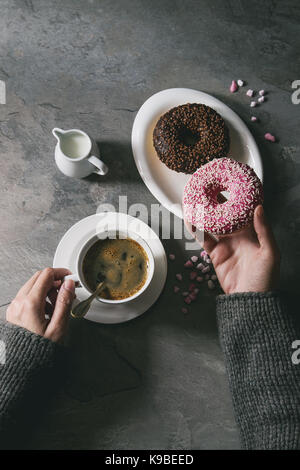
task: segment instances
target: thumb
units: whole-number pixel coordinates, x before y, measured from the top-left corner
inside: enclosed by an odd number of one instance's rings
[[[254,214],[254,222],[253,220],[254,227],[258,240],[259,243],[261,247],[272,246],[275,242],[272,231],[269,225],[266,220],[264,213],[264,210],[262,205],[260,205],[256,207]]]
[[[45,336],[54,341],[60,341],[63,337],[65,335],[69,318],[69,314],[71,307],[73,301],[75,296],[75,284],[73,280],[67,279],[63,284],[59,290],[52,317],[48,326],[46,332]]]

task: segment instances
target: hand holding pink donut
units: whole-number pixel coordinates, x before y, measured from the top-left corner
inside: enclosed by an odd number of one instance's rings
[[[266,220],[264,214],[263,207],[260,205],[255,208],[253,224],[238,232],[228,235],[220,236],[218,241],[214,240],[209,234],[205,233],[203,247],[209,254],[213,264],[221,286],[226,295],[241,292],[266,292],[275,289],[278,285],[279,278],[280,256],[278,248],[271,229]]]

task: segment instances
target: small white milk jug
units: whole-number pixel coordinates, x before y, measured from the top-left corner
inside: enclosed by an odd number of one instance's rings
[[[55,160],[57,165],[61,172],[70,177],[83,178],[93,173],[100,175],[105,175],[109,168],[99,159],[99,151],[96,143],[84,132],[78,129],[64,130],[55,127],[52,131],[57,140],[57,144],[55,148]]]

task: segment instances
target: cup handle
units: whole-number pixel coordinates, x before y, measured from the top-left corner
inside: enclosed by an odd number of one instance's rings
[[[108,168],[105,164],[104,162],[103,162],[98,158],[94,156],[90,156],[88,159],[88,161],[94,165],[98,170],[95,170],[94,173],[96,173],[100,175],[104,175],[108,172]]]
[[[74,281],[75,283],[75,287],[81,287],[81,285],[77,274],[73,274],[65,276],[63,280],[64,280],[64,281],[69,279]]]

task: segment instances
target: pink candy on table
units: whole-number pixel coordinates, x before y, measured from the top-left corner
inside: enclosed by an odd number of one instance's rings
[[[174,293],[178,293],[180,290],[181,289],[177,286],[174,286]]]
[[[237,91],[238,90],[238,86],[235,80],[233,80],[230,87],[230,92],[233,93]]]
[[[262,96],[258,98],[258,102],[261,103],[265,101],[265,97],[263,96]]]
[[[247,96],[252,97],[254,94],[254,90],[250,89],[248,89],[246,93]]]
[[[176,275],[177,280],[182,281],[182,275],[179,273],[177,274]]]
[[[205,267],[204,266],[203,263],[199,263],[196,267],[196,269],[201,270]]]
[[[203,277],[199,276],[196,278],[197,283],[198,282],[202,282],[203,281]]]
[[[175,260],[175,255],[173,254],[169,254],[169,259],[171,260]]]
[[[237,83],[239,87],[245,86],[244,85],[244,81],[240,79],[236,81],[238,82]]]
[[[208,273],[210,270],[210,266],[207,266],[203,268],[202,271],[203,274]]]
[[[189,268],[193,267],[193,264],[191,260],[188,260],[184,265],[185,268]]]
[[[273,134],[267,133],[266,133],[264,137],[266,140],[273,142],[277,141],[276,140],[275,136],[271,135]]]
[[[190,279],[193,280],[197,277],[197,272],[194,271],[190,273]]]
[[[251,101],[250,106],[251,107],[256,107],[257,103],[255,101]]]
[[[259,93],[260,96],[263,96],[265,94],[265,90],[260,90]]]
[[[192,282],[189,286],[188,290],[191,292],[195,290],[194,289],[196,288],[196,285],[193,283]]]
[[[192,256],[191,259],[192,262],[195,263],[198,261],[198,257],[196,256]]]
[[[257,121],[257,117],[256,116],[252,116],[251,119],[252,122],[256,122]]]

